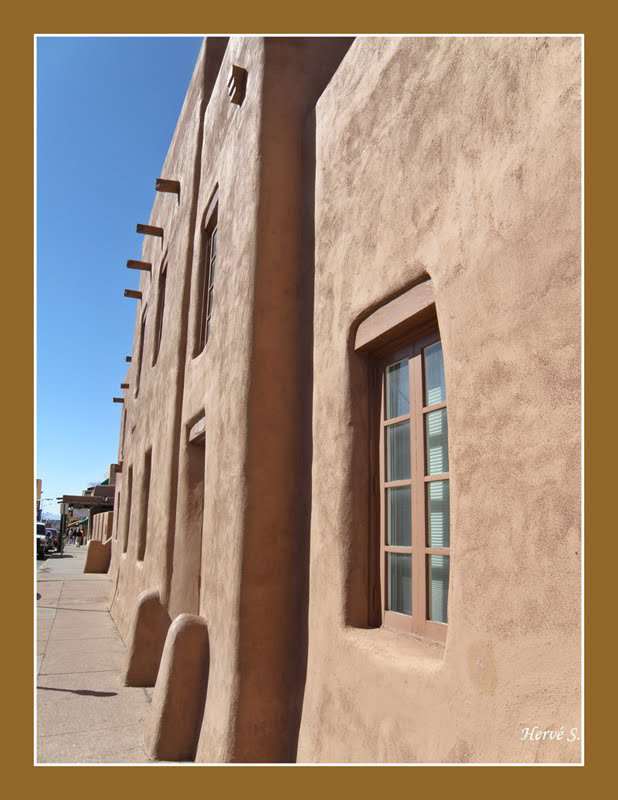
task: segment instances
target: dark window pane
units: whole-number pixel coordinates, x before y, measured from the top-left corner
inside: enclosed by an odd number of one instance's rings
[[[387,481],[402,480],[409,480],[411,475],[410,468],[410,425],[409,421],[405,421],[394,425],[387,426],[386,431],[386,463]]]
[[[410,555],[395,553],[387,553],[387,583],[388,589],[387,594],[388,609],[397,612],[410,615],[412,614],[412,583],[411,570],[412,558]]]
[[[386,541],[387,545],[406,546],[411,546],[411,486],[386,488],[387,508],[386,533]]]
[[[386,419],[390,419],[410,413],[409,385],[408,360],[387,367],[386,372]]]

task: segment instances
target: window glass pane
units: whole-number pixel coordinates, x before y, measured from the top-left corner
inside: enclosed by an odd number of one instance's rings
[[[386,543],[390,545],[405,546],[411,546],[411,487],[407,486],[386,488],[387,519],[386,524]]]
[[[214,287],[211,287],[209,291],[208,300],[208,312],[209,316],[211,314],[213,309],[214,295]]]
[[[446,408],[435,411],[425,414],[426,452],[426,474],[430,475],[448,472],[448,429]]]
[[[426,484],[427,500],[427,546],[445,548],[450,547],[450,523],[449,480],[430,481]]]
[[[446,401],[444,371],[443,354],[441,342],[437,342],[424,349],[425,392],[425,405]]]
[[[409,480],[411,475],[410,468],[410,421],[406,421],[392,425],[386,427],[386,453],[387,481],[402,480]]]
[[[387,367],[386,372],[386,419],[390,419],[410,413],[408,360]]]
[[[216,256],[214,248],[215,244],[215,240],[213,237],[212,244],[212,248],[210,256],[210,265],[209,282],[210,286],[214,284],[216,264]]]
[[[212,232],[211,241],[211,257],[213,260],[216,255],[217,235],[217,229],[216,229]]]
[[[397,612],[410,615],[412,614],[412,589],[411,566],[412,559],[410,555],[395,553],[387,553],[387,587],[388,585],[387,597],[388,609]]]
[[[439,555],[430,555],[428,558],[428,597],[427,599],[428,619],[438,622],[447,623],[447,608],[449,576],[449,556]]]

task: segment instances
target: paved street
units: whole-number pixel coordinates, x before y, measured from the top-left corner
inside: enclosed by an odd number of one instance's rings
[[[138,763],[147,761],[142,744],[144,721],[149,710],[151,689],[121,687],[119,677],[126,649],[107,609],[112,584],[106,575],[83,575],[86,548],[68,545],[63,557],[52,555],[37,565],[37,763]]]

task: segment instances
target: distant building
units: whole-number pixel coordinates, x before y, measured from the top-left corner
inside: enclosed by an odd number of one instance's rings
[[[127,278],[139,275],[133,347],[123,393],[113,535],[111,612],[129,648],[125,683],[155,687],[145,741],[154,758],[223,762],[573,762],[579,760],[579,741],[527,740],[526,726],[580,730],[580,45],[579,38],[378,38],[207,37],[202,48],[160,178],[142,249]]]
[[[64,540],[74,532],[83,532],[87,540],[94,538],[103,543],[110,538],[112,524],[115,493],[115,487],[107,477],[102,484],[95,484],[84,489],[81,495],[64,495],[59,498],[61,514],[59,527]],[[111,552],[111,540],[107,545]],[[113,469],[111,474],[115,477]]]

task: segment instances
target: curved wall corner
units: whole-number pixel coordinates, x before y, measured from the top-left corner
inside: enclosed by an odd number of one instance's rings
[[[86,558],[83,571],[85,573],[107,573],[111,562],[112,539],[110,538],[104,543],[96,539],[92,539],[87,546]]]
[[[150,716],[146,722],[145,745],[147,753],[152,759],[170,761],[194,761],[204,712],[209,670],[209,643],[207,623],[203,617],[189,614],[180,614],[174,621],[169,629],[153,696]]]
[[[159,589],[154,589],[143,592],[139,595],[131,623],[127,645],[128,649],[127,659],[121,681],[123,685],[128,686],[153,687],[156,682],[166,637],[171,621],[166,609],[161,603]]]

